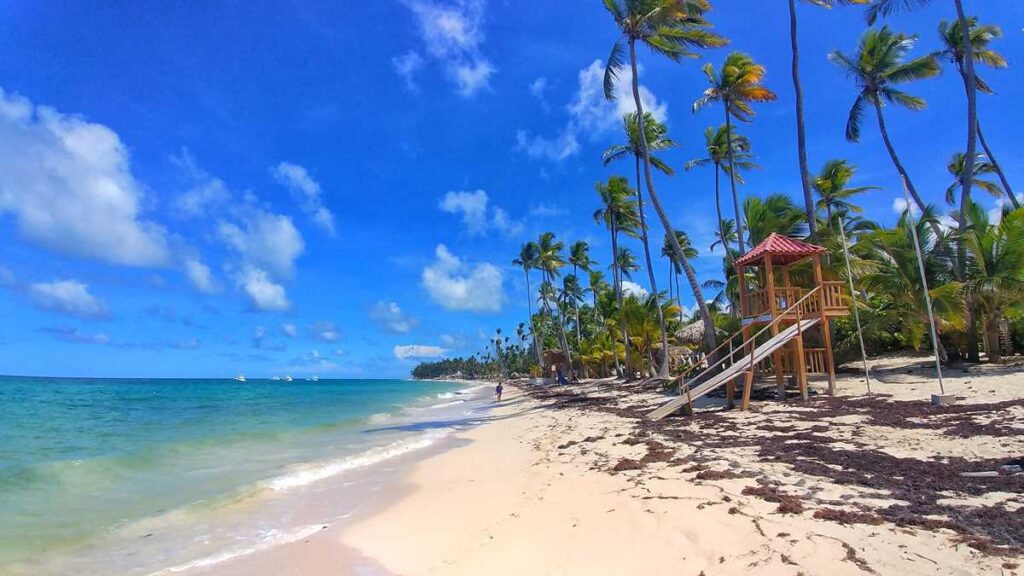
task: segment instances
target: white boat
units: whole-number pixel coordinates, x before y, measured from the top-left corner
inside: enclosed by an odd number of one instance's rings
[[[293,378],[289,375],[285,375],[283,379],[286,382],[292,382],[293,380]]]
[[[313,382],[317,382],[320,380],[318,376],[316,375],[314,375],[310,377],[305,380]]]
[[[280,381],[281,379],[282,378],[278,376],[274,376],[270,379],[273,381]]]
[[[246,377],[242,374],[240,374],[233,378],[233,380],[240,382],[246,382]]]

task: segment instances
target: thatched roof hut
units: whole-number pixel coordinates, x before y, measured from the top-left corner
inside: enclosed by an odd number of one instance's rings
[[[705,331],[704,324],[701,320],[697,320],[680,328],[675,333],[675,339],[678,345],[687,346],[698,348],[702,345]],[[721,337],[728,335],[725,331],[716,328],[716,336]]]

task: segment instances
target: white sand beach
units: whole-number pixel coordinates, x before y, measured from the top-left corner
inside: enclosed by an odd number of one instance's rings
[[[936,385],[925,359],[897,358],[873,361],[873,397],[866,396],[862,377],[840,376],[837,397],[815,396],[809,402],[756,399],[750,412],[701,410],[692,418],[673,418],[656,425],[634,417],[663,396],[602,382],[552,389],[539,396],[508,387],[506,399],[488,423],[460,434],[456,446],[423,460],[379,498],[372,511],[306,539],[216,567],[217,574],[707,574],[1019,574],[1020,550],[1012,545],[1024,529],[1024,475],[965,479],[960,471],[981,471],[1024,454],[1024,402],[1021,398],[1022,366],[981,366],[947,372],[946,387],[960,398],[955,408],[932,409],[926,401]]]

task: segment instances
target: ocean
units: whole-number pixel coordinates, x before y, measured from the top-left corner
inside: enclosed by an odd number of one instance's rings
[[[142,574],[185,573],[283,542],[304,538],[327,525],[343,522],[395,471],[394,464],[437,443],[457,429],[479,423],[492,406],[489,386],[407,380],[235,381],[224,379],[100,379],[0,377],[0,574]],[[318,506],[311,523],[309,513],[298,514],[302,495],[327,486],[335,491],[329,505]]]

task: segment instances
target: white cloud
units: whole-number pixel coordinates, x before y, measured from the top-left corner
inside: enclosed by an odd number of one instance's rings
[[[9,213],[15,216],[20,233],[31,242],[56,251],[117,264],[133,266],[163,266],[170,261],[167,233],[163,227],[142,217],[145,187],[131,174],[129,153],[115,132],[103,125],[89,122],[78,116],[63,114],[50,107],[36,106],[26,98],[6,93],[0,88],[0,214]]]
[[[551,137],[534,135],[525,130],[517,130],[516,149],[533,158],[560,161],[578,153],[581,147],[579,141],[583,137],[592,140],[613,131],[620,130],[623,116],[636,110],[631,88],[632,74],[628,68],[621,73],[614,92],[615,100],[610,102],[605,98],[603,86],[604,64],[599,58],[578,73],[578,89],[567,106],[568,120],[556,136]],[[657,97],[645,86],[641,85],[639,89],[645,112],[650,112],[659,122],[665,122],[668,115],[667,103],[657,101]]]
[[[902,215],[907,209],[908,205],[907,200],[901,197],[898,197],[893,200],[892,207],[893,211],[900,215]],[[920,211],[916,205],[912,205],[911,213],[915,217],[920,216]]]
[[[392,58],[392,64],[396,72],[403,81],[406,88],[411,91],[416,92],[418,88],[415,78],[424,65],[424,59],[415,51],[410,51],[405,54],[398,56]]]
[[[382,328],[391,332],[398,333],[408,333],[419,323],[418,319],[409,316],[403,312],[399,305],[395,302],[389,302],[379,301],[372,306],[370,310],[370,319],[376,323]]]
[[[251,347],[255,349],[277,351],[282,351],[287,348],[285,345],[272,343],[268,340],[269,334],[268,329],[262,326],[259,326],[254,329],[251,341]]]
[[[309,353],[294,359],[290,363],[290,367],[295,371],[313,374],[319,374],[335,372],[342,368],[339,364],[323,355],[317,350],[314,350]]]
[[[73,280],[64,280],[47,283],[35,283],[30,285],[29,290],[30,297],[34,304],[40,308],[80,317],[96,319],[104,318],[109,314],[106,304],[89,293],[87,284]]]
[[[562,216],[568,214],[568,210],[552,203],[541,202],[530,209],[529,214],[532,217],[551,217]]]
[[[487,192],[483,190],[477,190],[472,192],[464,191],[450,191],[439,201],[439,209],[445,212],[461,216],[469,236],[483,236],[492,228],[510,237],[520,235],[523,231],[523,225],[519,222],[512,220],[504,209],[497,207],[490,209],[490,217],[488,217],[489,199]]]
[[[452,254],[444,244],[439,244],[435,250],[436,261],[423,270],[421,278],[424,287],[433,300],[446,309],[479,312],[500,312],[504,300],[502,271],[497,267],[488,263],[481,263],[471,267]]]
[[[199,168],[192,154],[187,148],[183,148],[180,155],[171,157],[171,162],[181,170],[189,183],[190,188],[185,192],[177,196],[173,202],[174,209],[178,216],[185,218],[197,218],[205,216],[209,210],[227,205],[231,198],[231,192],[222,180],[211,175]]]
[[[548,80],[544,77],[537,77],[529,86],[529,90],[532,95],[537,98],[543,100],[545,92],[548,86]]]
[[[635,296],[639,298],[645,298],[649,293],[644,287],[634,282],[627,280],[623,280],[622,287],[623,294],[628,295]]]
[[[281,162],[273,170],[273,174],[276,180],[290,190],[293,196],[298,202],[300,207],[314,222],[318,226],[331,236],[335,235],[334,217],[331,211],[322,204],[322,188],[309,174],[306,168],[299,165],[287,162]]]
[[[477,59],[470,63],[461,63],[453,65],[450,69],[450,73],[456,85],[457,93],[464,97],[472,97],[479,91],[490,86],[489,81],[490,77],[495,71],[494,67],[486,60],[482,59]]]
[[[1001,222],[1003,209],[1007,206],[1011,204],[1007,198],[1003,197],[996,199],[994,207],[988,211],[989,222],[996,223]],[[1024,203],[1024,193],[1017,193],[1015,195],[1019,203]],[[2,272],[0,272],[0,286],[3,286],[2,277]]]
[[[51,328],[44,328],[39,331],[46,333],[59,340],[74,343],[87,344],[106,345],[110,343],[110,338],[104,333],[99,333],[91,334],[85,333],[76,328],[68,327],[55,327]]]
[[[394,356],[400,360],[424,358],[436,358],[441,357],[450,351],[449,350],[438,346],[415,344],[413,345],[396,345],[393,350]]]
[[[473,97],[479,90],[489,87],[489,79],[495,71],[493,66],[479,51],[484,38],[483,24],[485,0],[453,0],[445,1],[423,0],[405,0],[406,4],[414,14],[427,55],[444,67],[458,94],[464,97]],[[422,66],[422,62],[410,57],[411,52],[392,60],[396,70],[409,85],[409,77]]]
[[[553,161],[560,161],[576,154],[581,149],[573,126],[567,125],[560,134],[552,138],[536,135],[532,135],[526,130],[518,130],[516,136],[516,150],[523,152],[529,157],[535,159],[547,159]]]
[[[238,287],[245,293],[254,309],[261,311],[283,311],[291,307],[283,286],[274,282],[264,270],[253,267],[246,267],[237,278]]]
[[[297,328],[294,324],[288,323],[283,323],[280,328],[283,334],[289,337],[295,337],[297,334]]]
[[[187,258],[184,263],[185,273],[190,283],[199,291],[205,293],[213,293],[219,290],[217,283],[214,279],[210,268],[197,258]]]
[[[218,225],[218,234],[225,243],[239,254],[245,262],[266,270],[280,278],[290,278],[294,271],[294,262],[304,251],[304,240],[294,225],[290,217],[269,212],[251,205],[244,213],[239,224],[222,220]]]
[[[325,342],[337,342],[341,337],[341,332],[333,322],[322,321],[313,323],[310,327],[311,336],[315,339]]]
[[[460,348],[466,344],[465,339],[460,336],[456,336],[448,334],[441,334],[439,338],[442,344],[450,348]]]

